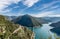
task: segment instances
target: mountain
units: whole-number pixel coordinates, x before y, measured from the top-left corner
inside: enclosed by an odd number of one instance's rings
[[[40,23],[45,24],[50,22],[54,23],[60,21],[60,17],[40,17],[36,18]]]
[[[49,26],[55,27],[49,30],[55,33],[60,36],[60,21],[56,23],[53,23]]]
[[[57,27],[50,29],[51,32],[55,33],[60,36],[60,27]]]
[[[49,26],[56,27],[60,27],[60,21],[56,23],[53,23]]]
[[[50,21],[54,23],[60,21],[60,17],[45,17],[44,19],[50,20]]]
[[[34,18],[42,24],[45,24],[51,22],[51,20],[47,18],[46,20],[46,17],[36,17]]]
[[[32,17],[42,24],[45,24],[51,22],[55,23],[56,22],[60,21],[60,17]],[[15,20],[13,21],[17,20],[21,20],[19,19],[23,16],[4,16],[8,19],[6,20],[10,20],[8,21]]]
[[[26,27],[22,26],[18,24],[15,24],[7,20],[5,16],[0,15],[0,39],[34,39],[34,33]]]
[[[20,17],[16,18],[18,19],[11,20],[15,23],[18,24],[29,27],[37,26],[41,26],[43,25],[39,22],[33,17],[27,14],[25,15],[24,15]]]
[[[5,16],[7,20],[11,21],[12,20],[17,18],[19,16]]]

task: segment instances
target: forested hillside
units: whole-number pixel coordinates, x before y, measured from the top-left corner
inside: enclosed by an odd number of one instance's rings
[[[34,37],[32,36],[34,36],[33,32],[26,27],[24,27],[18,24],[15,24],[7,20],[4,16],[0,15],[0,39],[33,39]]]

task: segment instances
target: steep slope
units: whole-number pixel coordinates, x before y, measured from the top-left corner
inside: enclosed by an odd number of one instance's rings
[[[32,36],[34,36],[33,32],[26,27],[16,24],[13,23],[7,20],[6,19],[4,16],[0,15],[0,39],[34,39],[34,37]]]
[[[37,26],[43,26],[39,23],[41,22],[39,22],[33,17],[29,15],[24,15],[21,17],[16,18],[18,19],[13,20],[14,23],[23,25],[24,26],[30,27]]]
[[[49,26],[56,27],[60,27],[60,21],[56,23],[53,23]]]
[[[60,36],[60,22],[56,22],[58,23],[53,23],[49,26],[55,27],[50,30]]]

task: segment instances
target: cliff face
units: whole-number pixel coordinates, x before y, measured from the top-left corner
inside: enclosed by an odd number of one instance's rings
[[[26,27],[16,24],[13,23],[7,20],[6,19],[4,16],[0,15],[0,39],[34,39],[34,33]]]

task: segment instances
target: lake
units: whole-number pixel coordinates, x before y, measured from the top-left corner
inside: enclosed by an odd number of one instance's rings
[[[52,23],[50,23],[46,24],[42,24],[44,25],[41,27],[37,27],[29,28],[34,32],[35,36],[35,39],[47,39],[51,38],[52,39],[56,39],[54,35],[56,34],[54,33],[53,33],[49,30],[53,28],[54,27],[48,26]]]

